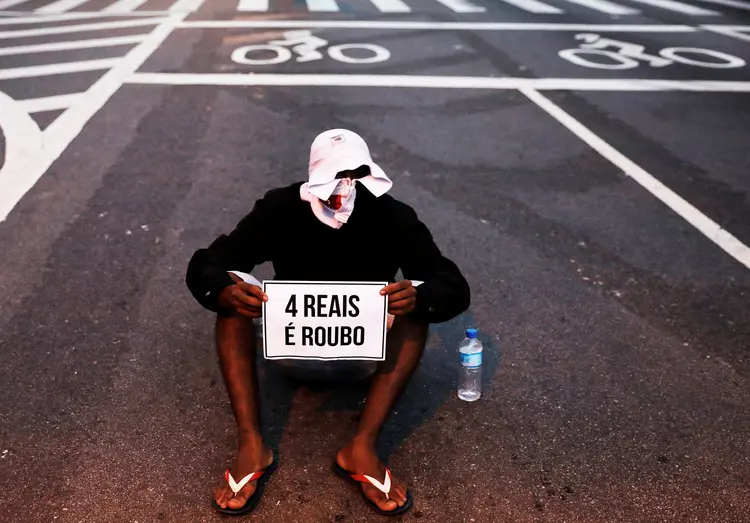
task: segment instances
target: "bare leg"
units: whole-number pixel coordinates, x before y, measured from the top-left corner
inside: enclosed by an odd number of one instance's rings
[[[262,441],[260,426],[260,410],[259,391],[255,360],[256,335],[254,326],[251,320],[242,316],[237,315],[229,318],[218,317],[216,324],[216,343],[223,376],[238,427],[238,453],[230,472],[237,482],[249,473],[269,467],[273,460],[273,453]],[[235,496],[224,480],[221,486],[215,489],[215,500],[220,507],[236,509],[242,507],[255,490],[257,481],[250,482]]]
[[[351,473],[366,474],[375,478],[382,482],[385,475],[385,467],[378,458],[375,449],[376,440],[385,422],[415,371],[421,358],[427,339],[428,326],[403,317],[398,317],[388,334],[386,359],[380,366],[372,381],[354,438],[351,442],[338,453],[337,461],[340,466]],[[372,485],[362,483],[365,494],[383,510],[388,511],[404,505],[406,498],[406,486],[394,478],[390,501]]]

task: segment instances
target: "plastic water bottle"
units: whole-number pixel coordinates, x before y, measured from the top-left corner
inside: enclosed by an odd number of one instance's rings
[[[483,350],[481,342],[477,337],[479,332],[475,329],[471,328],[466,330],[466,337],[461,344],[459,348],[461,366],[460,371],[458,387],[458,396],[461,400],[470,402],[478,400],[481,395],[482,356]]]

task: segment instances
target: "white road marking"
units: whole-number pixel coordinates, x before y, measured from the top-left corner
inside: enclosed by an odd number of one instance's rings
[[[29,0],[0,0],[0,9],[7,9],[26,2],[31,1]]]
[[[148,1],[149,0],[119,0],[114,3],[108,6],[101,10],[102,13],[128,13],[133,11]]]
[[[702,30],[703,29],[719,34],[737,39],[744,41],[750,42],[750,35],[744,34],[739,30],[731,28],[721,26],[707,25],[702,26]]]
[[[81,100],[85,93],[77,93],[73,94],[67,94],[33,99],[21,100],[17,102],[22,107],[29,113],[33,113],[54,110],[66,109]]]
[[[268,11],[269,7],[269,0],[240,0],[237,7],[237,11],[245,12],[249,12]]]
[[[197,11],[201,7],[205,0],[177,0],[169,9],[169,11],[174,13],[181,12],[188,12],[186,13]]]
[[[717,16],[721,14],[717,12],[697,7],[674,0],[632,0],[632,1],[671,11],[678,12],[684,14],[696,16]]]
[[[565,0],[568,2],[580,5],[594,10],[613,15],[631,15],[640,13],[640,10],[625,6],[606,0]]]
[[[5,220],[15,205],[35,184],[80,132],[84,126],[122,85],[125,79],[132,75],[165,40],[174,29],[177,23],[183,20],[190,13],[181,12],[173,14],[153,30],[142,43],[133,49],[123,58],[116,60],[116,65],[107,72],[87,90],[83,98],[54,121],[44,132],[44,147],[40,153],[34,155],[25,162],[13,165],[11,169],[6,169],[7,163],[3,168],[3,175],[0,179],[0,222]],[[0,112],[5,117],[4,110]]]
[[[455,12],[462,13],[477,13],[484,12],[487,10],[483,7],[477,6],[473,4],[467,0],[437,0],[437,1]]]
[[[392,21],[332,20],[216,20],[214,21],[192,21],[179,23],[178,28],[261,28],[265,29],[276,28],[292,29],[303,28],[340,28],[363,29],[426,30],[435,30],[504,31],[565,31],[616,32],[673,33],[685,33],[696,32],[700,29],[686,25],[657,25],[603,24],[525,23],[467,22]]]
[[[411,8],[405,3],[401,0],[370,0],[376,7],[379,11],[383,12],[396,13],[400,13],[411,12]]]
[[[81,49],[116,46],[121,45],[133,45],[141,42],[145,37],[145,35],[131,35],[127,36],[73,41],[65,41],[42,44],[11,47],[0,47],[0,56],[16,55],[23,54]]]
[[[22,106],[0,90],[0,127],[5,138],[5,159],[0,171],[0,213],[4,209],[13,207],[17,201],[14,196],[14,191],[23,181],[23,170],[27,162],[41,154],[44,146],[42,133],[38,126]]]
[[[335,12],[339,11],[339,7],[336,0],[306,0],[307,6],[310,11],[315,12]]]
[[[36,13],[43,14],[54,14],[63,13],[79,6],[89,1],[90,0],[58,0],[35,10]]]
[[[393,87],[418,88],[486,89],[501,90],[527,88],[541,90],[618,91],[678,91],[701,92],[750,92],[750,81],[711,81],[675,80],[554,78],[478,77],[398,75],[307,74],[206,74],[184,73],[144,73],[135,73],[127,79],[125,83],[167,85],[208,85],[241,86],[254,85],[277,86],[325,86],[348,87]]]
[[[153,25],[157,25],[166,19],[162,18],[148,18],[150,19],[127,20],[119,22],[106,22],[87,24],[64,26],[22,30],[0,31],[0,39],[5,39],[25,37],[41,36],[100,30],[106,30],[144,26]]]
[[[502,0],[506,3],[531,13],[540,14],[559,14],[563,12],[561,9],[544,3],[538,0]]]
[[[719,5],[731,7],[744,10],[750,10],[750,3],[736,0],[694,0],[696,1],[709,3]]]
[[[0,80],[24,78],[81,72],[98,70],[111,68],[118,62],[119,58],[108,58],[106,59],[100,59],[84,61],[59,63],[37,66],[32,66],[4,69],[0,69]]]
[[[657,198],[731,256],[746,267],[750,269],[750,249],[736,238],[654,177],[621,153],[539,92],[529,88],[520,88],[520,92],[592,148]]]

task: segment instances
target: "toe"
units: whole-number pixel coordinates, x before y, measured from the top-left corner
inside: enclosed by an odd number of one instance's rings
[[[230,498],[227,503],[227,507],[231,509],[239,509],[243,507],[246,503],[250,496],[254,493],[255,489],[255,484],[250,485],[246,485],[236,496]]]
[[[386,511],[390,511],[395,510],[398,506],[397,502],[393,499],[386,499],[385,495],[379,490],[371,486],[367,486],[363,489],[367,498],[374,502],[380,509]]]
[[[390,495],[393,500],[396,501],[399,507],[404,506],[406,502],[407,498],[407,488],[403,485],[399,484],[395,485]]]

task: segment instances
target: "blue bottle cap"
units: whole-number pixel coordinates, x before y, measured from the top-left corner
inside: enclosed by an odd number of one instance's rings
[[[466,330],[466,337],[470,339],[476,339],[478,335],[478,330],[474,328],[470,328]]]

